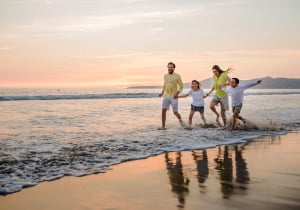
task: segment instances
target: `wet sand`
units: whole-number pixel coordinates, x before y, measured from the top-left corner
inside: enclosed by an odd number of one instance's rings
[[[106,173],[79,177],[66,177],[55,181],[42,183],[30,188],[25,189],[20,192],[0,197],[0,210],[45,210],[49,209],[58,210],[85,210],[89,209],[118,210],[131,210],[184,209],[188,210],[209,209],[257,209],[300,209],[300,133],[290,133],[286,135],[266,137],[253,140],[245,144],[224,146],[203,150],[174,152],[153,157],[143,160],[139,160],[123,163],[115,166]]]

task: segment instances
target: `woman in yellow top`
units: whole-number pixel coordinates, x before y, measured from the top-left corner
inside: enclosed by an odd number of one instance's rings
[[[210,109],[217,115],[216,120],[216,124],[220,125],[219,119],[220,115],[216,110],[216,106],[219,102],[221,105],[221,116],[225,127],[226,125],[226,114],[225,112],[229,110],[229,106],[228,97],[227,93],[223,91],[220,87],[222,85],[229,84],[230,80],[231,80],[229,76],[228,77],[228,72],[232,69],[230,68],[225,71],[221,69],[218,65],[214,65],[212,68],[213,74],[213,86],[210,91],[206,94],[207,96],[214,91],[215,91],[215,95],[214,95],[210,105]]]

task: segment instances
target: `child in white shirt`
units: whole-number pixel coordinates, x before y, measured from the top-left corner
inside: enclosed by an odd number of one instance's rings
[[[185,98],[190,95],[191,96],[192,96],[193,101],[192,101],[190,113],[189,118],[189,126],[191,129],[192,120],[194,113],[198,111],[200,112],[200,115],[206,127],[207,124],[206,121],[204,114],[204,98],[208,97],[203,95],[205,94],[204,93],[202,89],[200,89],[200,84],[197,80],[193,80],[191,85],[191,89],[187,94],[180,96],[177,97],[180,98]]]
[[[225,85],[222,86],[221,86],[225,92],[230,94],[231,95],[232,103],[233,116],[231,127],[228,129],[231,131],[235,128],[236,120],[237,118],[245,123],[245,119],[243,118],[239,115],[242,108],[243,99],[245,90],[261,83],[263,81],[259,80],[257,82],[245,84],[246,85],[239,85],[239,79],[237,78],[232,78],[230,82],[230,88],[225,88],[224,89]],[[228,84],[225,84],[229,86],[229,82]]]

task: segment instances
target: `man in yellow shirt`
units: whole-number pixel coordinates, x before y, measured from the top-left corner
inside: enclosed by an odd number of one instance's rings
[[[162,92],[159,94],[159,98],[163,96],[162,107],[162,127],[159,129],[166,129],[165,125],[166,119],[166,114],[171,104],[173,111],[174,115],[176,116],[181,124],[183,124],[182,121],[180,114],[178,112],[178,95],[183,89],[183,84],[181,78],[179,74],[174,73],[175,67],[176,67],[174,63],[170,62],[169,62],[167,66],[168,68],[168,74],[164,74],[164,83]]]

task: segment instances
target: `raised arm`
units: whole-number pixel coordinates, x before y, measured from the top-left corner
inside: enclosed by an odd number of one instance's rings
[[[245,90],[252,87],[257,85],[261,83],[262,81],[263,80],[258,80],[258,81],[250,83],[243,85],[240,86]]]
[[[228,85],[230,85],[231,79],[229,76],[227,76],[227,80],[225,84]]]

